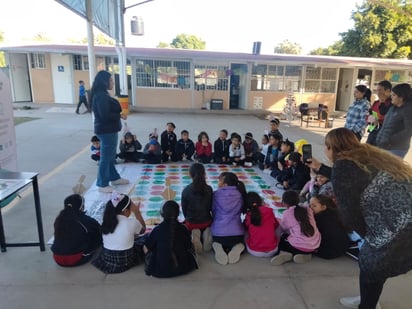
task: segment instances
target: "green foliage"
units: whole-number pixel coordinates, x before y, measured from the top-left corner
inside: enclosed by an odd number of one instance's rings
[[[302,50],[302,48],[299,44],[288,41],[290,40],[285,40],[280,43],[274,48],[274,53],[283,54],[293,54],[298,55],[296,54],[301,54]]]
[[[206,46],[206,42],[202,40],[194,35],[192,35],[182,34],[184,33],[180,34],[175,37],[170,45],[170,47],[174,48],[189,49],[204,50]]]
[[[343,42],[342,41],[338,41],[328,47],[324,48],[319,47],[319,48],[313,50],[308,54],[313,55],[318,55],[333,56],[338,55],[342,47]]]
[[[5,67],[6,65],[5,57],[4,52],[0,52],[0,67]],[[0,31],[0,42],[3,42],[4,40],[4,32],[2,31]]]
[[[42,32],[39,33],[31,39],[34,41],[37,42],[50,42],[51,40],[52,39],[48,38],[46,33]]]
[[[342,45],[338,54],[346,56],[384,58],[412,58],[412,4],[410,1],[396,0],[365,0],[352,14],[352,18],[355,23],[354,28],[340,34],[342,38]]]
[[[158,43],[157,48],[166,48],[170,47],[170,44],[163,42],[159,42],[159,45]]]

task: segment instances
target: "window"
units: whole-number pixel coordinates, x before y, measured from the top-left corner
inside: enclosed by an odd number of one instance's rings
[[[43,54],[35,53],[31,53],[30,56],[31,64],[31,68],[36,69],[42,69],[46,68],[45,55]]]
[[[88,56],[77,55],[73,55],[73,69],[76,70],[84,71],[89,70],[89,67]]]
[[[228,79],[229,67],[222,65],[223,66],[215,65],[196,65],[194,69],[195,87],[197,89],[203,90],[206,89],[211,90],[228,91]]]
[[[136,60],[136,70],[137,86],[144,87],[171,88],[190,88],[190,62],[186,61],[157,60],[156,60]]]
[[[305,92],[322,93],[334,93],[336,84],[337,74],[337,69],[335,68],[306,67],[305,91]]]
[[[269,91],[276,92],[295,91],[299,91],[301,78],[301,67],[299,66],[268,65],[264,64],[261,64],[252,66],[251,87],[251,91]]]

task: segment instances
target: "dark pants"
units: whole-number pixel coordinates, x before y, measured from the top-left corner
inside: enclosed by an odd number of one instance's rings
[[[201,156],[197,156],[197,160],[201,163],[210,163],[212,159],[212,158],[211,154],[210,156],[204,155],[199,155]]]
[[[220,243],[225,251],[226,252],[228,253],[235,245],[239,243],[243,243],[244,239],[244,236],[242,235],[238,235],[240,236],[213,236],[213,242],[215,242]]]
[[[378,134],[379,130],[377,129],[373,131],[368,134],[368,137],[366,143],[368,143],[368,144],[376,146],[376,138]]]
[[[169,160],[169,155],[164,151],[163,150],[161,157],[162,162],[168,162]],[[178,160],[177,154],[176,156],[174,152],[173,152],[171,156],[170,155],[170,159],[174,162],[177,162]]]
[[[86,96],[79,96],[79,102],[76,109],[76,113],[79,113],[80,106],[83,104],[84,104],[86,109],[87,109],[88,112],[90,112],[90,109],[87,102]]]
[[[379,300],[379,298],[383,289],[384,284],[386,280],[379,281],[375,282],[369,282],[365,279],[365,275],[361,270],[359,277],[360,294],[361,298],[361,302],[358,308],[361,309],[374,309],[376,306]]]
[[[280,251],[284,251],[292,253],[293,255],[300,254],[311,254],[311,252],[305,252],[298,249],[294,247],[288,242],[287,237],[290,235],[283,234],[280,239],[279,245],[278,247]]]
[[[146,153],[148,154],[144,154],[145,163],[150,164],[160,164],[161,162],[161,155],[157,155],[153,153]]]
[[[119,153],[118,156],[121,159],[125,160],[125,162],[139,162],[139,160],[143,157],[142,153],[136,151],[134,152],[129,152]]]
[[[258,153],[257,156],[257,160],[259,169],[264,170],[264,167],[265,155],[261,154],[263,153]]]

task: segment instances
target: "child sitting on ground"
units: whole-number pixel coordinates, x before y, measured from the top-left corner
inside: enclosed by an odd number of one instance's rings
[[[344,255],[349,248],[350,244],[350,239],[344,228],[337,211],[336,205],[331,197],[324,195],[314,195],[310,200],[310,207],[314,213],[315,221],[321,235],[321,240],[320,245],[314,253],[315,255],[325,259],[332,259]]]
[[[292,190],[283,192],[282,201],[287,208],[283,214],[283,218],[280,223],[281,229],[283,233],[280,240],[279,247],[280,250],[278,255],[274,256],[271,260],[271,265],[280,265],[292,260],[296,263],[305,263],[311,260],[312,254],[320,245],[321,237],[315,221],[313,213],[311,209],[307,207],[299,205],[299,196],[297,192]]]
[[[218,263],[222,265],[236,263],[240,260],[240,255],[244,250],[244,229],[240,216],[243,211],[246,192],[243,182],[239,181],[237,175],[231,172],[224,172],[219,175],[218,189],[213,193],[212,214],[213,220],[211,228],[213,238],[213,242],[212,246],[215,253],[215,258]]]
[[[148,164],[160,164],[161,162],[161,147],[159,143],[158,142],[158,137],[156,129],[155,128],[154,132],[149,134],[149,141],[145,146],[143,152],[144,162]]]
[[[97,162],[98,164],[100,161],[100,140],[95,134],[91,139],[91,159]]]
[[[189,137],[189,132],[186,130],[182,130],[181,133],[181,139],[178,140],[176,144],[176,148],[174,154],[174,160],[172,161],[192,161],[192,157],[195,151],[195,146],[193,142]]]
[[[259,257],[271,257],[277,253],[278,249],[278,238],[276,234],[276,229],[278,228],[279,224],[271,208],[264,205],[261,197],[255,192],[248,192],[246,198],[246,210],[247,210],[244,223],[246,229],[245,240],[247,251],[252,255]]]
[[[219,138],[214,142],[214,163],[219,164],[225,164],[229,163],[229,152],[230,140],[227,139],[228,134],[227,130],[223,129],[222,129],[219,134]]]
[[[310,179],[310,169],[302,162],[300,153],[296,152],[292,152],[289,157],[290,164],[284,173],[281,174],[281,179],[279,179],[282,185],[284,190],[295,190],[300,192],[305,185]]]
[[[248,132],[245,135],[245,139],[243,143],[243,146],[245,150],[245,159],[244,166],[248,167],[252,167],[257,161],[257,156],[259,147],[257,143],[253,138],[253,137],[252,133]]]
[[[209,141],[209,137],[207,133],[203,131],[199,133],[198,137],[198,141],[197,141],[195,146],[196,150],[196,157],[199,163],[210,163],[212,159],[212,145]]]
[[[78,194],[74,194],[65,198],[64,203],[64,208],[59,214],[55,220],[54,225],[54,242],[51,248],[55,262],[61,266],[75,266],[85,264],[92,258],[94,253],[102,244],[102,239],[100,225],[96,220],[88,216],[84,211],[84,200],[82,196]]]
[[[190,166],[189,173],[192,180],[192,183],[185,187],[182,193],[181,202],[182,211],[185,218],[185,224],[188,230],[192,232],[192,240],[197,254],[203,251],[211,251],[212,242],[210,226],[212,222],[212,218],[211,214],[213,190],[206,182],[206,175],[204,166],[200,163],[195,163]],[[203,241],[203,245],[202,246],[201,237]]]
[[[172,122],[168,122],[166,128],[166,130],[162,132],[161,137],[161,158],[162,162],[167,162],[170,158],[171,160],[175,159],[174,152],[176,147],[177,137],[175,133],[174,134],[175,124]]]
[[[107,202],[103,217],[102,227],[103,239],[103,248],[97,259],[92,262],[93,265],[105,273],[121,273],[140,263],[142,258],[142,247],[139,247],[134,237],[145,232],[145,223],[140,212],[140,202],[137,206],[128,196],[113,190],[110,200]],[[134,216],[130,216],[133,212]]]
[[[243,146],[241,142],[241,137],[238,133],[233,133],[231,137],[231,143],[229,147],[229,162],[234,166],[243,166],[243,165],[245,158],[245,151]]]
[[[269,134],[278,134],[280,135],[280,139],[281,141],[283,140],[283,136],[279,130],[279,128],[280,122],[278,118],[273,118],[275,119],[270,120],[270,129],[268,133]]]
[[[129,131],[127,131],[124,135],[120,142],[119,147],[120,152],[117,156],[118,158],[123,159],[125,163],[130,162],[139,162],[139,160],[143,158],[143,154],[137,150],[142,150],[142,146],[140,143],[137,139],[136,135],[134,135]]]
[[[276,133],[274,134],[269,134],[269,145],[265,161],[265,169],[267,169],[270,171],[270,175],[274,178],[275,178],[279,175],[280,171],[277,164],[278,160],[278,154],[279,156],[281,138],[280,134]]]
[[[162,206],[161,214],[163,221],[153,229],[151,233],[146,237],[143,249],[145,253],[145,269],[146,275],[163,278],[166,277],[174,277],[188,273],[198,268],[192,243],[190,238],[190,234],[186,227],[177,220],[179,213],[179,206],[175,201],[169,200]]]
[[[280,152],[278,158],[278,169],[280,170],[280,174],[278,178],[283,176],[280,175],[284,174],[289,166],[289,160],[288,160],[291,153],[294,152],[294,143],[286,139],[287,140],[281,142],[280,147]]]
[[[270,145],[269,144],[269,138],[267,134],[264,134],[262,137],[261,144],[259,147],[257,156],[258,160],[258,165],[259,169],[264,170],[265,167],[264,164],[268,149]]]

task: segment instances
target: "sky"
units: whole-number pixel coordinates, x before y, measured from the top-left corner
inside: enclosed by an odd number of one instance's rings
[[[125,10],[126,46],[141,47],[156,47],[159,42],[169,43],[179,34],[183,33],[196,36],[206,42],[206,50],[251,53],[254,41],[262,41],[261,54],[272,54],[275,47],[286,39],[301,46],[305,55],[317,47],[326,47],[341,39],[339,34],[353,28],[351,13],[362,0],[241,0],[156,0]],[[86,21],[53,0],[3,0],[0,12],[0,30],[4,33],[5,45],[30,44],[29,39],[40,33],[60,44],[69,38],[80,39],[87,37]],[[145,32],[144,36],[130,36],[130,21],[133,15],[143,17]],[[126,0],[126,7],[143,1]],[[95,34],[100,33],[96,29]]]

